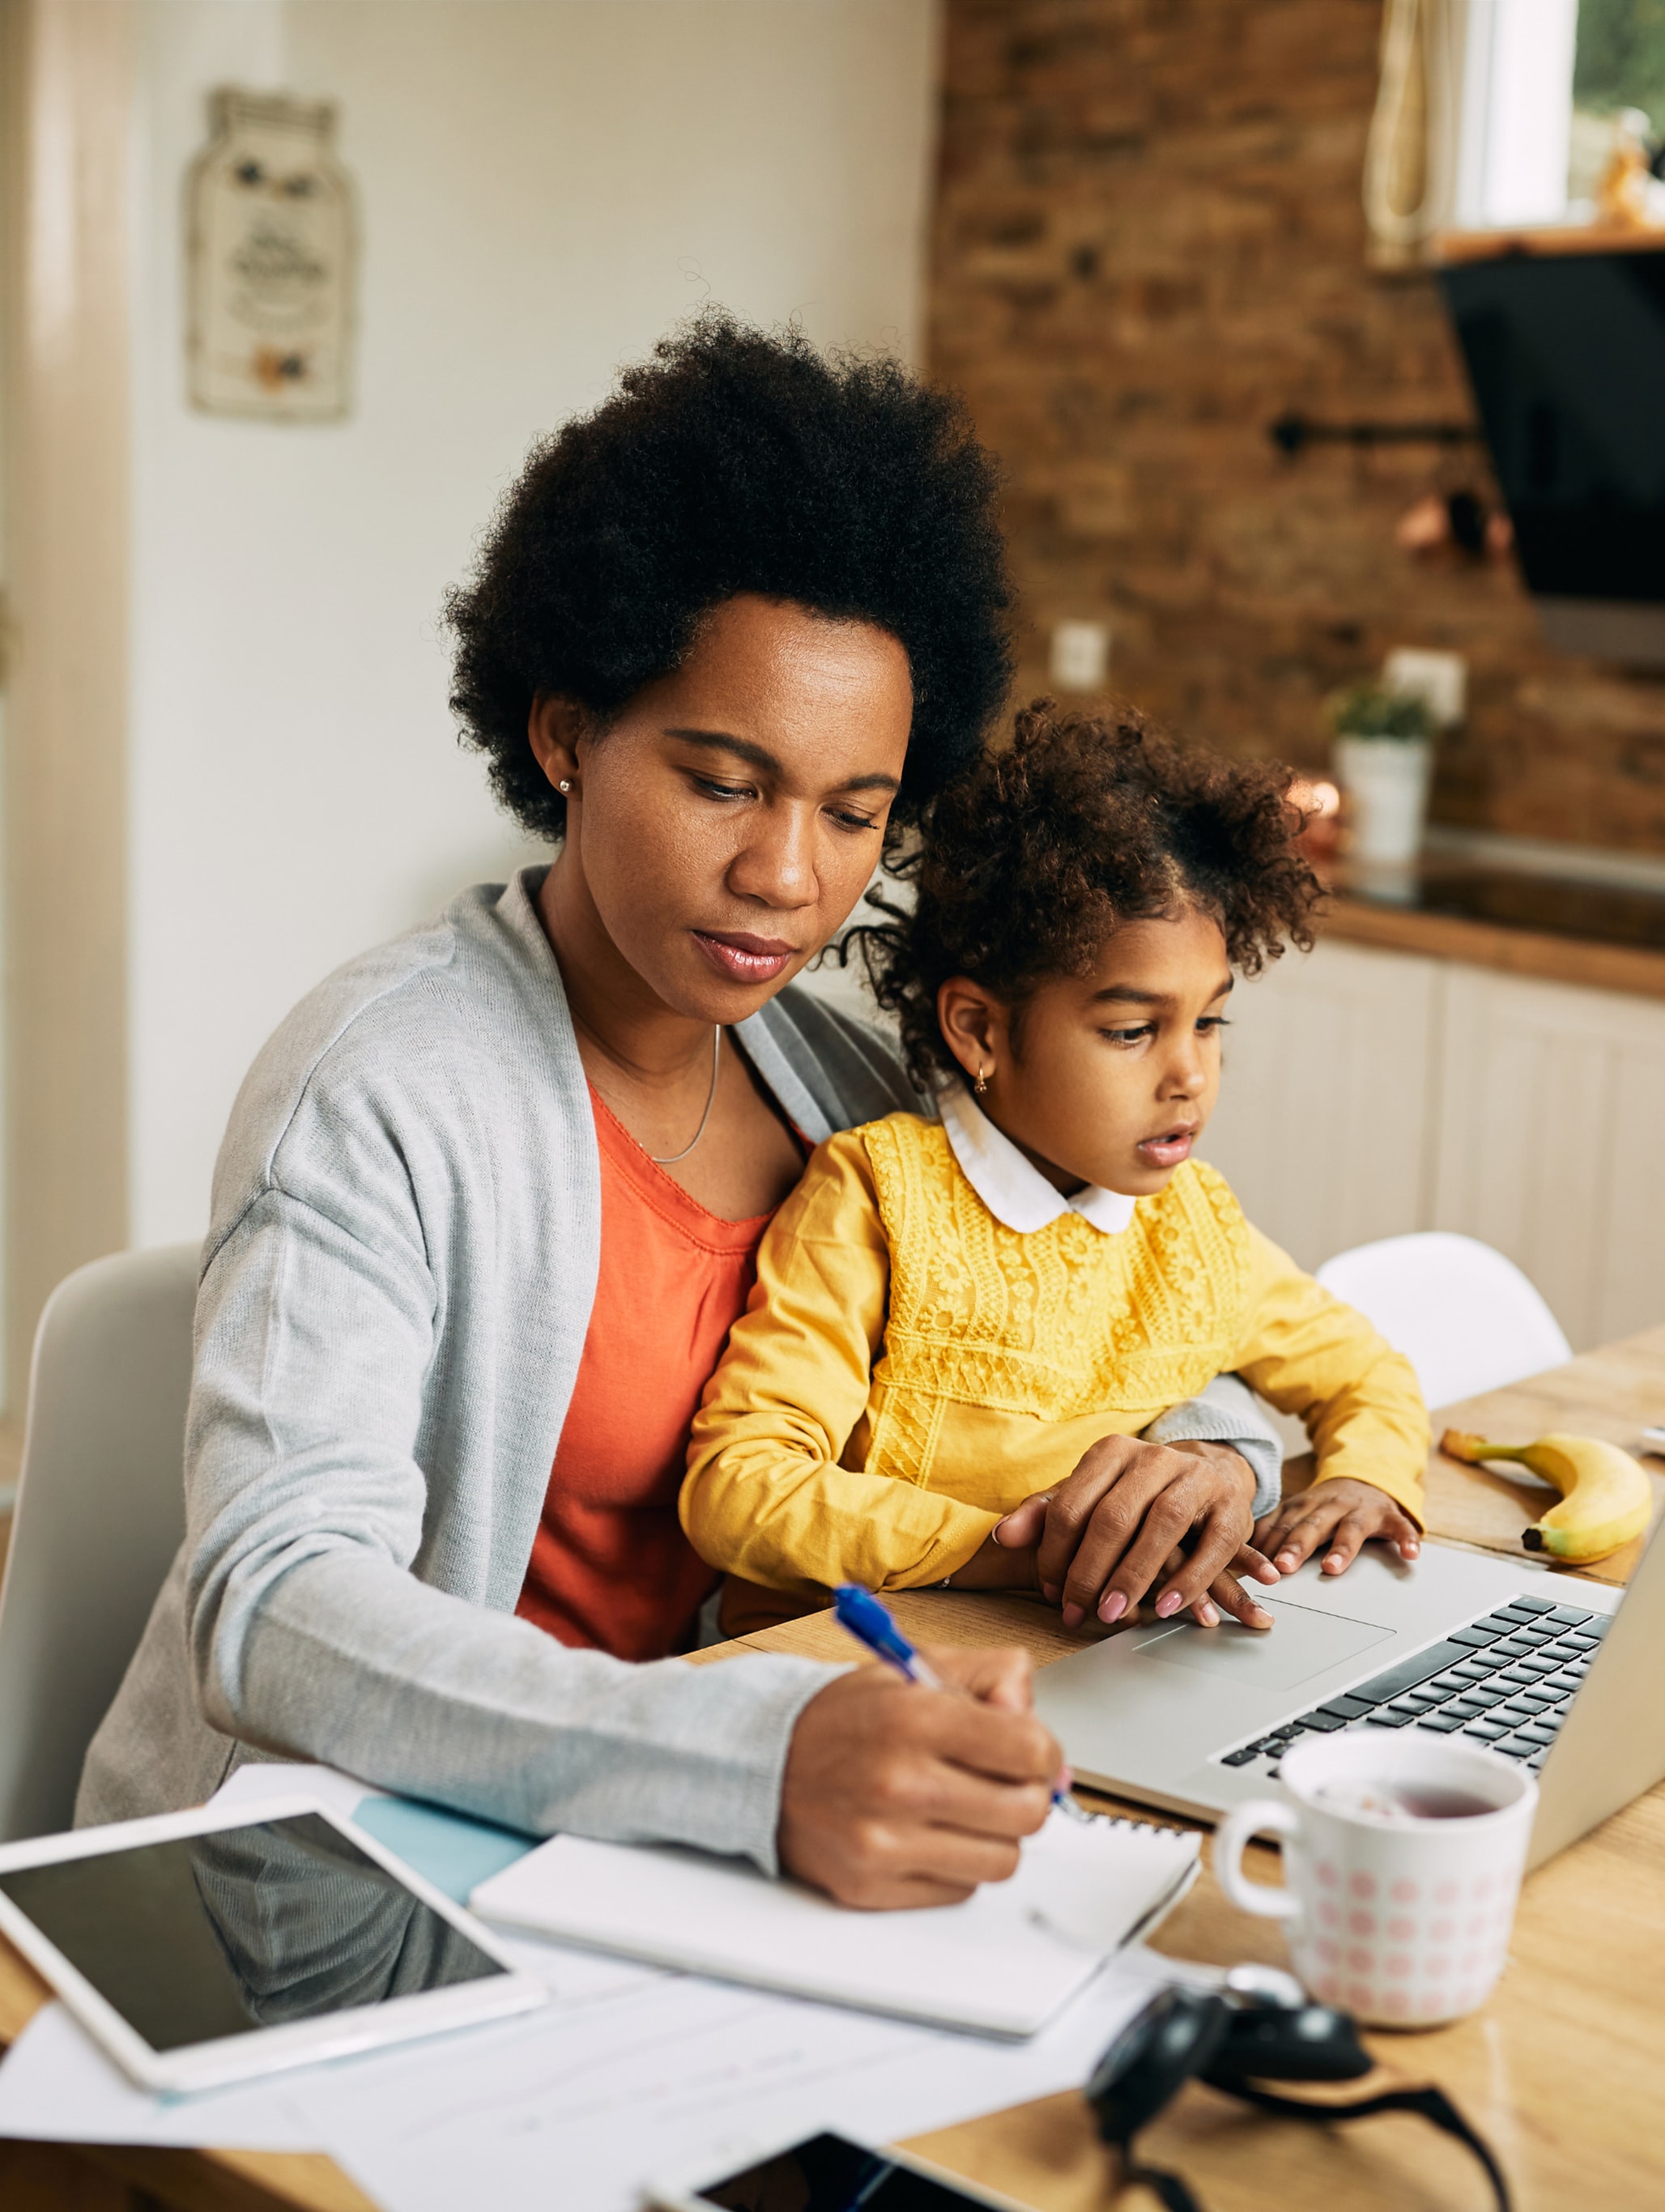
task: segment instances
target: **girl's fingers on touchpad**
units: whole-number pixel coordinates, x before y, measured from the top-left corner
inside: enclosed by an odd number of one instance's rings
[[[1303,1563],[1322,1539],[1325,1533],[1324,1526],[1316,1517],[1300,1521],[1285,1532],[1279,1540],[1273,1554],[1274,1563],[1281,1569]]]

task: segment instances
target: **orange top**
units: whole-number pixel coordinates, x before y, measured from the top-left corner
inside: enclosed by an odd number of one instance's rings
[[[755,1281],[757,1250],[772,1213],[730,1223],[705,1210],[640,1147],[591,1089],[600,1158],[602,1214],[599,1280],[587,1334],[517,1612],[568,1645],[599,1648],[631,1661],[657,1659],[690,1648],[699,1608],[719,1579],[683,1534],[677,1513],[690,1424],[702,1391]]]

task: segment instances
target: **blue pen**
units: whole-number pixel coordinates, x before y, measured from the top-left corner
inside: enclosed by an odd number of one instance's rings
[[[951,1689],[910,1644],[880,1601],[862,1586],[848,1583],[834,1591],[834,1611],[839,1624],[868,1650],[908,1680],[933,1690]],[[1060,1786],[1053,1791],[1053,1802],[1078,1819],[1089,1819],[1067,1790]]]

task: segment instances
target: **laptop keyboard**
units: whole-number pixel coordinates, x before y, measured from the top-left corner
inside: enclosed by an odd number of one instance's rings
[[[1265,1735],[1220,1755],[1220,1763],[1275,1779],[1282,1752],[1304,1734],[1413,1727],[1484,1742],[1535,1771],[1542,1765],[1565,1713],[1611,1624],[1611,1617],[1523,1595],[1451,1632],[1445,1638]]]

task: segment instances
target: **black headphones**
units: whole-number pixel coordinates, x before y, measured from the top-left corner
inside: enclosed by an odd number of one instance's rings
[[[1346,2105],[1309,2103],[1259,2086],[1263,2081],[1334,2082],[1358,2079],[1373,2069],[1349,2015],[1314,2002],[1289,2008],[1262,2001],[1235,2004],[1220,1996],[1172,1986],[1158,1991],[1105,2051],[1085,2090],[1103,2140],[1122,2152],[1127,2180],[1149,2187],[1169,2212],[1200,2212],[1196,2198],[1178,2175],[1139,2164],[1133,2139],[1192,2077],[1267,2112],[1323,2124],[1394,2112],[1419,2113],[1473,2150],[1492,2182],[1498,2212],[1511,2212],[1506,2182],[1489,2148],[1440,2090],[1432,2087],[1390,2089]]]

